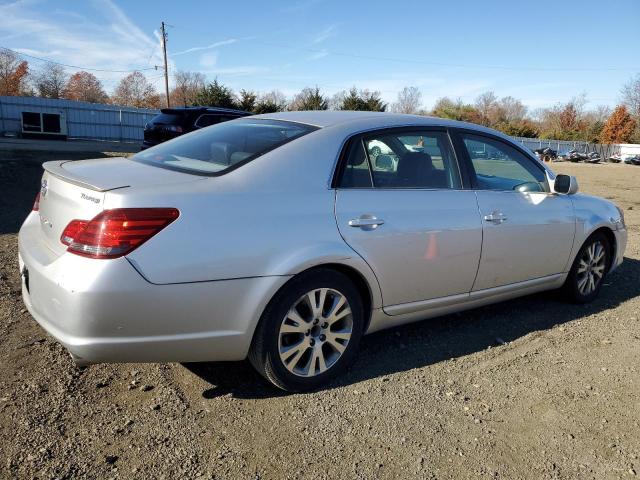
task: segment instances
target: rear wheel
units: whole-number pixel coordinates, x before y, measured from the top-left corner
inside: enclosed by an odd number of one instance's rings
[[[345,371],[354,358],[363,330],[364,320],[362,301],[353,283],[344,274],[328,269],[317,269],[296,277],[278,293],[266,308],[256,330],[249,355],[249,360],[259,373],[276,386],[286,391],[302,391],[317,388]]]
[[[601,233],[596,233],[588,238],[579,252],[573,264],[563,288],[566,293],[571,300],[578,303],[588,303],[597,297],[599,293],[607,271],[610,264],[610,245],[606,236]]]

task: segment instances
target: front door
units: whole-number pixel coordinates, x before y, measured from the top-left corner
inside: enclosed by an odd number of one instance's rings
[[[473,287],[474,291],[526,281],[564,272],[567,266],[573,243],[575,223],[572,203],[570,197],[550,193],[544,169],[538,162],[497,138],[461,132],[460,137],[470,164],[472,181],[475,187],[483,226],[482,256],[476,281]]]
[[[447,132],[412,128],[388,130],[356,137],[348,144],[340,177],[337,182],[336,203],[336,217],[339,230],[345,240],[372,268],[381,286],[384,306],[397,305],[470,292],[479,264],[482,236],[482,227],[479,216],[475,192],[462,189],[459,172]]]

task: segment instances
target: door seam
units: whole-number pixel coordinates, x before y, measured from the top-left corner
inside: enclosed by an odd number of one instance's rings
[[[481,233],[481,237],[480,254],[478,259],[478,263],[475,276],[472,284],[471,288],[468,293],[473,292],[478,278],[479,271],[482,261],[484,245],[484,235],[485,231],[484,229],[484,225],[482,221],[482,213],[480,207],[479,200],[477,194],[477,189],[474,189],[473,192],[476,200],[476,204],[478,212],[478,219],[480,223]]]

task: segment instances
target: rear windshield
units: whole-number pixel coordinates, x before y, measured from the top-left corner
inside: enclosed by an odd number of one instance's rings
[[[176,125],[181,123],[183,116],[179,114],[161,113],[152,119],[151,123],[157,124],[170,125]]]
[[[221,175],[246,163],[286,143],[302,136],[316,129],[316,127],[284,121],[248,119],[217,124],[182,136],[143,151],[130,158],[133,160],[164,168],[202,175]]]

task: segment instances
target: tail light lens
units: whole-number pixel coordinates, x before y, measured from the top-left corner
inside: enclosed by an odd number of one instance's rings
[[[172,208],[124,208],[103,211],[90,221],[74,220],[69,223],[61,235],[61,242],[68,246],[67,251],[75,254],[92,258],[105,259],[117,258],[126,255],[155,235],[179,217],[179,210]]]
[[[168,130],[172,132],[178,133],[182,133],[183,132],[183,128],[181,126],[173,125],[169,125],[165,127]]]
[[[72,220],[67,226],[64,230],[62,234],[60,239],[62,243],[68,246],[72,243],[74,238],[76,238],[81,231],[86,227],[89,222],[84,220]]]
[[[41,196],[40,192],[38,192],[35,198],[34,203],[32,209],[32,211],[36,211],[35,212],[39,211],[40,196]]]

